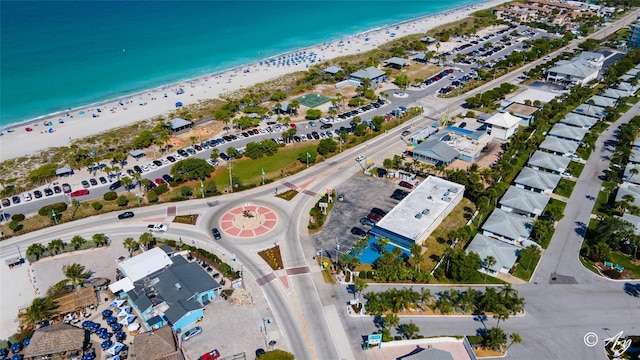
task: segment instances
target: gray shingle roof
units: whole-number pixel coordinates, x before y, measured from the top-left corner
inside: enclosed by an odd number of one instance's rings
[[[628,91],[617,89],[612,88],[608,88],[603,92],[602,96],[608,97],[610,98],[617,99],[630,96],[630,94]]]
[[[340,71],[342,70],[342,68],[335,66],[330,66],[326,68],[323,71],[327,73],[334,74],[334,75]]]
[[[189,121],[181,118],[174,118],[169,121],[169,125],[171,129],[178,129],[184,126],[187,126],[192,124],[193,123]]]
[[[508,207],[527,214],[541,215],[550,199],[549,196],[526,190],[512,186],[511,185],[507,191],[500,200],[499,203],[502,207]]]
[[[634,232],[636,235],[640,235],[640,216],[636,216],[628,213],[624,213],[621,217],[617,215],[617,217],[629,222],[633,224],[635,228]]]
[[[515,240],[528,238],[530,236],[533,224],[532,219],[519,215],[507,212],[500,209],[494,209],[494,210],[484,223],[482,227],[483,230],[502,236],[506,238]]]
[[[397,65],[401,67],[402,67],[410,63],[410,60],[398,57],[391,57],[391,58],[384,60],[383,63]]]
[[[582,140],[589,130],[583,128],[572,126],[566,124],[560,123],[556,123],[548,133],[548,136],[553,136],[566,139],[572,140],[578,142]]]
[[[583,103],[573,110],[573,112],[600,119],[604,117],[606,115],[606,111],[604,107],[601,107],[596,105],[592,105],[585,103]]]
[[[629,163],[625,168],[623,176],[623,181],[626,182],[634,184],[640,184],[640,174],[632,174],[631,170],[636,169],[640,170],[640,165],[638,164]]]
[[[571,160],[567,158],[537,150],[531,157],[528,162],[529,166],[533,167],[537,167],[557,172],[565,172]]]
[[[481,234],[477,234],[468,246],[466,250],[467,253],[474,252],[478,254],[482,260],[491,255],[496,261],[495,265],[488,268],[491,270],[498,273],[502,268],[511,269],[515,263],[519,255],[520,249],[516,246],[498,240]]]
[[[571,154],[575,152],[579,147],[579,143],[571,140],[562,139],[554,136],[549,136],[540,144],[539,148],[542,149],[561,154]]]
[[[562,176],[552,173],[536,170],[525,166],[514,181],[517,184],[543,190],[553,190],[558,184]]]
[[[631,203],[631,205],[640,207],[640,186],[633,184],[624,184],[619,187],[616,195],[615,202],[622,201],[624,196],[628,195],[632,196],[634,200]],[[639,174],[635,176],[640,176]]]
[[[592,97],[588,100],[593,100],[595,105],[603,107],[608,107],[608,106],[612,107],[616,105],[616,100],[609,97],[605,97],[600,95],[596,95]]]
[[[597,121],[597,119],[593,117],[579,114],[571,112],[565,115],[558,123],[562,123],[573,126],[585,128],[591,128]]]

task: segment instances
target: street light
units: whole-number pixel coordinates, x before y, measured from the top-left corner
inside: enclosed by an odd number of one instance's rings
[[[233,192],[232,171],[231,173],[232,167],[232,163],[230,162],[228,162],[229,177],[230,181],[230,192]]]
[[[306,152],[306,168],[310,167],[309,166],[309,159],[310,155],[309,152]]]
[[[204,186],[202,178],[201,181],[201,196],[202,198],[206,197],[204,195]]]

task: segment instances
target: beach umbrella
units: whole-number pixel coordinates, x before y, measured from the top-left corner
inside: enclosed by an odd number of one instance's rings
[[[117,319],[116,317],[112,316],[111,316],[106,319],[107,324],[110,325],[116,323]]]
[[[110,348],[113,344],[114,343],[110,340],[106,340],[101,343],[101,347],[102,349],[106,349]]]
[[[99,330],[100,329],[100,325],[101,324],[93,323],[89,326],[89,330],[95,332]]]
[[[82,322],[82,326],[83,328],[87,328],[90,327],[91,324],[93,324],[93,322],[89,320],[86,320]]]
[[[123,325],[118,323],[113,323],[111,327],[113,331],[120,331],[123,327]]]
[[[107,318],[111,316],[112,316],[113,312],[112,310],[107,309],[102,312],[102,316],[103,318]]]
[[[26,126],[25,131],[30,132],[33,130],[31,127],[27,127]]]
[[[177,107],[182,107],[183,105],[183,103],[181,102],[176,102],[175,105]]]
[[[118,331],[120,332],[115,333],[115,336],[116,340],[121,341],[126,339],[126,333],[122,331]]]
[[[99,338],[106,340],[106,339],[110,339],[113,335],[114,334],[109,332],[105,332],[99,336],[101,337]]]
[[[127,326],[127,330],[130,331],[135,331],[139,329],[140,328],[140,324],[136,322],[137,323],[132,323]]]
[[[11,352],[16,353],[22,350],[22,346],[23,347],[21,343],[13,343],[10,348]]]
[[[30,343],[31,338],[26,338],[28,339],[24,339],[22,342],[22,343],[24,346],[28,346]]]
[[[5,348],[0,348],[0,356],[4,356],[8,355],[8,350]]]
[[[108,307],[117,308],[123,305],[126,301],[127,300],[121,299],[116,299],[110,303]]]
[[[119,308],[119,310],[117,314],[117,317],[124,317],[130,314],[131,312],[131,308],[130,306],[126,306],[126,307]]]
[[[23,355],[21,354],[16,354],[11,357],[11,360],[21,360],[23,359]]]
[[[93,353],[84,354],[82,359],[85,360],[94,360],[96,357],[95,353],[91,352]]]
[[[115,356],[107,358],[107,360],[121,360],[121,358],[118,354],[117,356]]]
[[[124,347],[124,344],[123,344],[119,342],[114,342],[106,351],[106,352],[113,355],[117,355]]]
[[[54,129],[53,128],[49,128],[48,131],[48,133],[53,133],[54,131]]]
[[[86,113],[84,111],[80,111],[79,113],[80,115],[84,115]]]
[[[133,320],[137,317],[133,315],[128,315],[122,319],[119,321],[118,321],[120,324],[127,325],[133,322]]]

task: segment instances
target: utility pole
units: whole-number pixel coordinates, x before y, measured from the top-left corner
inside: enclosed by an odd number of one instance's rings
[[[309,166],[309,159],[310,155],[308,151],[306,154],[306,168],[310,167]]]
[[[202,178],[201,181],[201,196],[202,198],[206,197],[204,195],[204,186]]]
[[[52,217],[55,223],[55,225],[58,225],[57,217],[54,209],[52,209]]]

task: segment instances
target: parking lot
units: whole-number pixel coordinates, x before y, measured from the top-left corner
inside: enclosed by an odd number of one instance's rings
[[[336,244],[339,244],[339,253],[341,254],[350,249],[359,240],[359,236],[351,234],[350,230],[355,226],[367,231],[371,227],[360,224],[359,219],[368,215],[374,206],[387,212],[400,202],[391,198],[392,193],[398,188],[399,179],[392,179],[369,177],[357,173],[337,189],[337,194],[344,194],[344,200],[336,202],[321,232],[312,236],[313,243],[318,250],[323,249],[323,256],[330,256],[335,259],[336,251]]]

